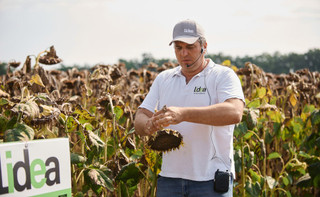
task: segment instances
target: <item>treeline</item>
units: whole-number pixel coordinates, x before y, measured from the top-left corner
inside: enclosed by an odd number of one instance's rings
[[[216,63],[220,63],[227,59],[231,60],[232,64],[236,65],[238,67],[243,67],[247,61],[253,63],[261,68],[266,72],[274,73],[277,74],[294,72],[298,70],[306,68],[313,72],[314,71],[320,71],[320,49],[312,49],[307,52],[303,54],[292,53],[286,54],[280,54],[278,51],[273,54],[263,53],[263,54],[251,57],[252,56],[236,57],[226,56],[221,53],[212,55],[206,55],[213,59]]]
[[[263,69],[263,71],[277,74],[294,72],[294,71],[306,68],[312,71],[320,71],[320,49],[311,49],[307,52],[302,54],[292,53],[286,54],[282,54],[276,51],[274,54],[264,53],[260,55],[253,56],[235,57],[221,53],[215,54],[207,54],[206,57],[210,58],[216,63],[221,63],[225,60],[230,60],[232,64],[240,68],[244,66],[246,62],[251,62]],[[124,63],[128,69],[138,69],[152,62],[158,65],[161,65],[166,62],[176,62],[176,59],[158,59],[154,58],[152,54],[148,53],[143,53],[141,60],[135,59],[128,60],[124,59],[119,59],[119,62]],[[85,65],[83,66],[79,65],[75,65],[69,66],[63,64],[57,69],[65,71],[71,68],[77,67],[80,70],[89,69],[95,65]],[[6,74],[7,70],[7,63],[0,63],[0,75]]]
[[[250,62],[262,68],[266,72],[274,73],[276,74],[293,72],[302,69],[307,68],[311,71],[320,71],[320,49],[312,49],[307,52],[302,54],[293,53],[285,54],[280,54],[278,51],[273,54],[263,53],[264,54],[254,56],[234,57],[221,53],[215,54],[207,54],[206,57],[210,58],[216,63],[221,63],[225,60],[230,60],[232,64],[240,68],[244,66],[246,62]],[[127,68],[139,68],[152,62],[161,65],[165,62],[171,61],[175,63],[175,60],[165,59],[156,59],[150,54],[146,53],[142,55],[142,61],[134,60],[128,60],[120,59],[119,62],[125,63]]]

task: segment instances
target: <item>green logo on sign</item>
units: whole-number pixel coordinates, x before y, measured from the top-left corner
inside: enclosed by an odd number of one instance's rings
[[[14,189],[20,192],[26,190],[24,189],[30,190],[32,185],[33,188],[40,188],[44,186],[44,184],[51,186],[55,184],[60,184],[60,173],[59,162],[56,157],[49,157],[45,162],[40,159],[35,159],[30,164],[29,157],[29,153],[28,149],[24,149],[24,161],[19,161],[14,164],[8,160],[12,159],[11,151],[6,151],[6,164],[8,180],[8,186],[5,187],[3,184],[1,164],[2,160],[0,156],[0,194],[13,193]],[[25,174],[25,178],[21,178],[22,176],[18,177],[18,172],[22,170]],[[25,180],[23,184],[23,180]]]

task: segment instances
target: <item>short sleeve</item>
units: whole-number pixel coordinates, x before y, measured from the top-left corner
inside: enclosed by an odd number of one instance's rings
[[[244,103],[245,101],[244,96],[240,80],[236,74],[232,69],[225,67],[227,68],[224,68],[217,79],[217,97],[219,102],[223,102],[231,98],[236,98],[241,99]]]
[[[159,84],[161,80],[161,77],[162,76],[158,75],[152,84],[148,93],[146,97],[142,103],[139,107],[140,108],[144,108],[152,112],[154,112],[158,101],[159,101]]]

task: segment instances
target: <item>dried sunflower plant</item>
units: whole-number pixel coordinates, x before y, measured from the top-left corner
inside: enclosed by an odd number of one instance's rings
[[[77,67],[66,71],[54,70],[45,70],[40,64],[52,65],[62,62],[53,46],[35,56],[35,62],[32,68],[31,55],[27,57],[21,69],[11,72],[10,68],[18,67],[21,63],[13,61],[9,62],[7,75],[0,77],[0,143],[62,137],[69,137],[72,172],[72,196],[140,196],[147,197],[155,195],[157,174],[161,171],[161,154],[166,151],[176,151],[183,143],[182,135],[177,131],[163,128],[148,139],[142,138],[135,134],[133,121],[136,110],[145,97],[153,81],[159,72],[178,65],[169,62],[159,66],[152,63],[136,70],[127,70],[125,65],[121,63],[114,65],[96,65],[89,70],[78,71]],[[240,77],[246,100],[246,107],[242,122],[236,125],[234,135],[234,155],[237,178],[234,182],[234,196],[315,196],[319,194],[320,176],[319,172],[320,160],[320,113],[319,109],[320,97],[320,73],[300,70],[294,73],[277,75],[265,72],[252,63],[247,63],[240,70],[228,61],[222,63],[232,68]]]

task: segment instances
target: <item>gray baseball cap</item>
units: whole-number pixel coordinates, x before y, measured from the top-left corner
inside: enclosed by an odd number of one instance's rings
[[[204,31],[202,27],[194,21],[189,19],[187,19],[176,24],[173,30],[173,40],[168,44],[170,45],[175,41],[181,41],[186,43],[191,44],[195,43],[200,37],[204,37]]]

